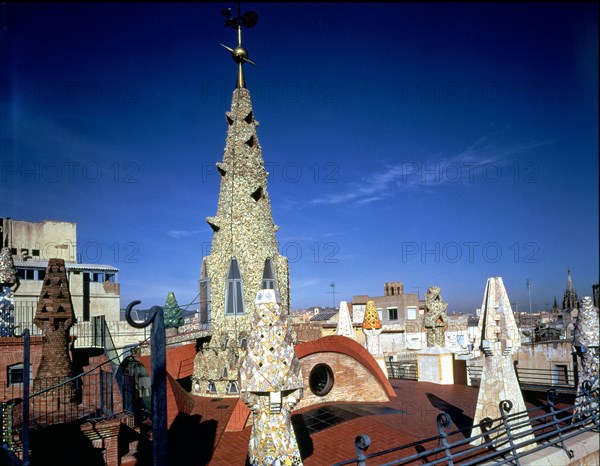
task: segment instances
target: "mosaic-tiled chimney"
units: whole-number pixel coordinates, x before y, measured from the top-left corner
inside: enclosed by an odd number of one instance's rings
[[[446,311],[448,304],[444,302],[441,296],[441,287],[433,286],[428,288],[425,298],[425,305],[426,309],[423,322],[427,333],[427,346],[432,347],[436,346],[445,347],[445,336],[447,324],[447,316]]]
[[[247,354],[242,363],[240,371],[241,398],[253,414],[253,424],[249,447],[249,458],[252,465],[270,466],[274,464],[301,465],[302,463],[295,435],[291,422],[291,411],[303,394],[303,382],[299,361],[295,353],[294,346],[287,322],[287,316],[280,307],[280,299],[276,290],[264,289],[257,292],[253,326],[249,335]]]
[[[475,345],[481,349],[483,361],[483,368],[475,413],[473,422],[475,426],[480,423],[486,418],[497,419],[501,417],[499,402],[508,399],[513,405],[511,413],[522,412],[526,410],[525,404],[513,363],[512,356],[521,346],[520,332],[516,324],[509,299],[501,277],[492,277],[487,280],[481,311]],[[521,427],[513,429],[513,433],[524,433],[520,441],[533,440],[533,434],[527,434],[531,429],[530,424],[526,423]],[[506,434],[498,434],[494,439],[498,441],[497,446],[508,441]],[[517,451],[526,451],[536,447],[535,442],[527,446],[522,447]],[[480,427],[474,427],[471,436],[482,434]],[[480,438],[471,443],[478,444],[484,441]],[[520,419],[509,421],[521,423]]]
[[[366,349],[371,353],[386,376],[388,375],[387,368],[384,359],[383,349],[381,343],[380,335],[382,331],[382,325],[374,301],[370,300],[367,303],[363,322],[362,329],[366,339]]]
[[[579,378],[580,382],[587,381],[591,384],[590,388],[595,391],[599,386],[599,367],[600,363],[599,348],[600,333],[599,322],[599,309],[593,305],[592,297],[584,296],[582,301],[577,318],[574,330],[574,335],[573,346],[578,357],[579,361]],[[580,398],[583,394],[581,383],[578,389],[578,394]],[[597,409],[598,405],[597,399],[591,408]],[[579,401],[583,401],[581,397]]]
[[[13,335],[14,321],[14,294],[18,288],[20,283],[15,269],[13,260],[9,247],[3,247],[0,253],[0,337],[8,337]]]
[[[374,301],[370,300],[367,303],[362,328],[366,338],[366,349],[374,356],[382,356],[383,352],[381,347],[380,336],[382,330],[382,326]]]
[[[69,352],[69,330],[75,320],[64,259],[49,259],[35,316],[34,323],[43,331],[43,341],[41,361],[33,385],[33,391],[46,389],[72,377],[72,367]],[[74,402],[74,392],[72,383],[68,383],[47,393],[44,398],[57,409],[64,404]]]
[[[336,330],[336,335],[344,336],[356,340],[353,327],[348,308],[347,302],[341,300],[338,313],[338,320]]]

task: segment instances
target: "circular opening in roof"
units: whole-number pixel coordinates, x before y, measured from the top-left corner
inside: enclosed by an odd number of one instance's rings
[[[324,396],[328,394],[332,388],[334,383],[334,377],[332,369],[327,364],[317,364],[311,371],[309,377],[309,385],[312,392],[318,396]]]

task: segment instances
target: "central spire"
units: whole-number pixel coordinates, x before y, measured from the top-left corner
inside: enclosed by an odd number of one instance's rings
[[[201,323],[210,327],[210,339],[197,354],[194,364],[193,389],[194,394],[219,397],[239,395],[239,367],[245,355],[256,312],[255,298],[260,290],[269,289],[279,290],[281,311],[285,315],[289,314],[289,271],[287,257],[280,255],[276,233],[279,227],[274,224],[267,184],[268,178],[257,133],[258,122],[254,116],[249,90],[245,88],[241,66],[249,60],[241,45],[241,24],[247,27],[256,24],[256,14],[247,13],[240,17],[239,12],[237,18],[229,19],[225,23],[238,29],[239,46],[231,52],[238,66],[238,86],[233,90],[231,110],[225,113],[228,127],[222,162],[216,163],[220,177],[220,188],[216,214],[206,219],[213,231],[213,236],[210,253],[202,259],[199,295]],[[231,10],[224,10],[224,14],[229,18]]]
[[[247,50],[242,45],[242,25],[248,28],[252,27],[258,22],[258,17],[256,13],[251,11],[246,13],[242,16],[240,3],[238,3],[238,12],[237,17],[231,19],[231,9],[229,8],[221,11],[222,14],[227,17],[225,25],[230,26],[237,30],[238,36],[238,43],[237,47],[233,49],[223,44],[219,44],[231,53],[233,59],[238,65],[238,71],[236,88],[246,88],[242,65],[247,62],[256,66],[256,64],[249,58]]]

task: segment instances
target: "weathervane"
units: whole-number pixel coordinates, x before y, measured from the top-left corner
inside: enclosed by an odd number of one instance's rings
[[[238,75],[236,88],[246,88],[242,67],[243,64],[247,62],[256,66],[256,64],[249,58],[247,50],[242,45],[242,35],[241,31],[242,25],[247,28],[255,26],[258,20],[258,16],[254,11],[249,11],[241,15],[241,6],[239,1],[238,3],[238,11],[236,17],[232,17],[232,9],[228,8],[221,11],[222,14],[227,18],[225,24],[226,27],[230,26],[238,31],[238,46],[233,49],[222,44],[219,44],[222,46],[232,54],[232,58],[238,65]]]

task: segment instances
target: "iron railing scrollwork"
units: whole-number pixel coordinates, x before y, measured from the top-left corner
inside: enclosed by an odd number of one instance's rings
[[[569,449],[566,441],[590,431],[600,432],[600,413],[598,407],[599,388],[592,389],[592,383],[584,380],[574,404],[557,408],[557,390],[548,390],[546,403],[520,412],[514,412],[511,400],[502,400],[499,404],[500,417],[495,419],[487,418],[476,426],[459,429],[451,432],[447,431],[452,422],[451,416],[444,412],[439,414],[436,420],[439,435],[336,463],[333,466],[353,464],[368,465],[367,459],[379,457],[396,458],[382,464],[385,466],[407,465],[419,461],[431,466],[439,464],[470,466],[492,461],[498,466],[508,464],[519,465],[523,457],[550,447],[562,448],[566,455],[565,462],[574,457],[573,451]],[[478,427],[479,434],[470,436],[474,427]],[[411,450],[417,453],[411,455]]]

